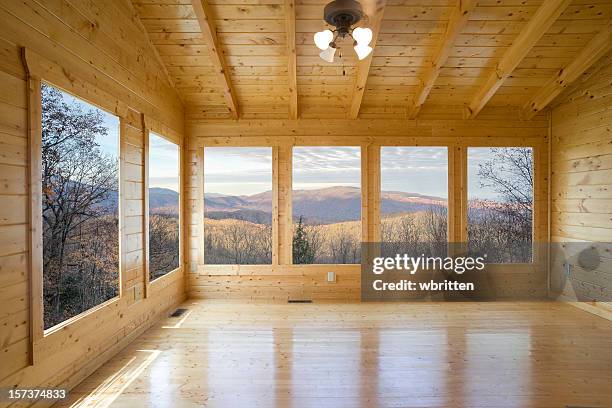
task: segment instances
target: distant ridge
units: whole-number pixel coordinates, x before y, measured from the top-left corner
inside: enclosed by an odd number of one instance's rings
[[[335,186],[313,190],[294,190],[292,199],[293,211],[294,216],[302,215],[308,223],[333,223],[361,219],[361,190],[355,187]],[[228,218],[245,220],[261,223],[262,212],[268,214],[272,205],[272,191],[268,191],[252,195],[235,196],[205,193],[205,207],[207,217],[218,219]],[[419,194],[394,191],[383,191],[381,195],[381,207],[383,214],[413,212],[422,211],[434,207],[446,206],[446,202],[444,198]],[[249,213],[257,218],[250,218]]]
[[[312,190],[294,190],[292,203],[294,217],[302,215],[307,223],[333,223],[347,221],[359,220],[361,216],[361,190],[355,187],[338,186]],[[236,196],[213,193],[205,193],[205,208],[207,217],[215,219],[235,219],[249,221],[261,224],[271,224],[272,191],[267,191],[251,195]],[[433,207],[446,206],[446,198],[398,191],[382,191],[381,196],[381,209],[383,214],[396,214],[423,211]],[[178,209],[179,201],[179,194],[175,191],[165,188],[155,187],[149,189],[149,205],[152,211],[168,212],[173,209]],[[102,205],[117,205],[117,192],[111,192]]]

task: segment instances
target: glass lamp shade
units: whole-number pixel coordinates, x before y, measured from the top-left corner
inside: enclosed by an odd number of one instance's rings
[[[334,57],[336,50],[336,48],[330,46],[326,49],[322,51],[319,55],[323,60],[330,63],[334,61]]]
[[[357,55],[359,60],[363,60],[365,58],[371,53],[373,49],[369,45],[363,44],[358,44],[354,46],[354,49]]]
[[[369,45],[372,39],[372,33],[371,29],[367,28],[358,27],[353,30],[352,35],[353,39],[357,42],[358,45]]]
[[[333,35],[332,31],[328,30],[323,30],[325,31],[321,31],[314,34],[314,41],[316,46],[323,51],[328,49],[330,43],[333,39]]]

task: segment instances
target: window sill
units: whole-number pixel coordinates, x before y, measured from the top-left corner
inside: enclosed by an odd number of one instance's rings
[[[76,324],[102,309],[110,306],[120,301],[120,296],[116,296],[92,308],[87,310],[64,321],[43,331],[43,338],[46,338],[56,333]]]
[[[183,272],[183,267],[184,266],[180,265],[178,267],[158,277],[151,281],[149,281],[149,289],[153,289],[158,286],[162,285],[162,287],[166,280],[174,280],[176,276]]]

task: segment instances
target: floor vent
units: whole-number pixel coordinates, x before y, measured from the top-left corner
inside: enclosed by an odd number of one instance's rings
[[[590,406],[580,406],[570,405],[566,405],[566,408],[598,408],[600,407]]]
[[[182,308],[178,308],[169,316],[172,317],[179,317],[183,315],[187,310],[188,309]]]
[[[312,303],[312,300],[308,299],[290,299],[289,298],[288,303]]]

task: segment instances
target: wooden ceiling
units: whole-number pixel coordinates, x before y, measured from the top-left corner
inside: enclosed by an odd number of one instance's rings
[[[461,110],[465,117],[475,117],[484,108],[504,106],[520,108],[527,118],[544,107],[552,98],[596,60],[610,51],[612,44],[612,0],[361,0],[370,15],[370,25],[378,36],[373,56],[358,62],[349,42],[341,43],[341,58],[330,64],[321,60],[312,39],[314,33],[325,28],[321,13],[327,0],[133,0],[133,4],[185,105],[188,118],[259,118],[416,117],[426,110]]]

